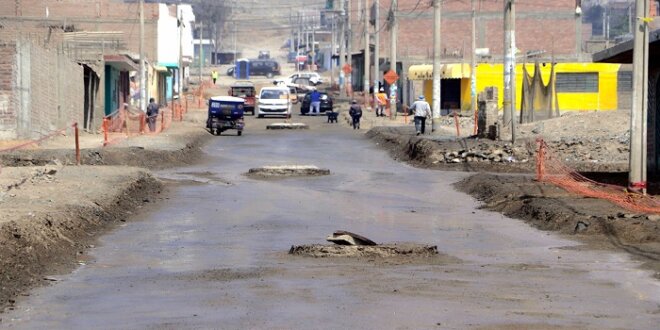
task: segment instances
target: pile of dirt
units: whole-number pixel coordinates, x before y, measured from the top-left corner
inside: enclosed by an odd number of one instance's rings
[[[640,214],[627,211],[604,200],[591,198],[584,198],[567,192],[556,186],[535,181],[531,176],[511,175],[503,175],[478,173],[455,184],[457,189],[473,196],[484,203],[483,208],[526,221],[538,229],[556,231],[583,239],[593,246],[625,250],[644,262],[646,267],[655,271],[655,276],[660,279],[660,216]]]
[[[535,138],[519,138],[514,145],[508,141],[496,141],[471,137],[459,139],[443,136],[415,136],[408,128],[394,127],[377,127],[368,131],[366,135],[388,150],[394,158],[410,162],[420,167],[473,172],[482,171],[497,172],[522,173],[535,171],[538,146]],[[609,137],[595,137],[589,140],[565,137],[555,140],[546,141],[549,151],[568,166],[579,172],[605,172],[620,173],[628,170],[628,139],[617,135]]]
[[[330,170],[311,165],[280,165],[276,166],[265,166],[257,168],[251,168],[245,175],[249,177],[260,178],[278,178],[289,177],[312,176],[321,176],[330,174]]]
[[[191,164],[191,160],[197,159],[201,154],[200,145],[208,138],[209,133],[199,128],[186,127],[182,129],[173,129],[172,133],[163,136],[143,137],[127,140],[123,143],[115,146],[81,149],[81,163],[87,165],[122,165],[142,167],[153,169],[160,169]],[[75,151],[67,147],[67,149],[48,149],[20,150],[0,154],[0,164],[4,167],[43,166],[54,162],[67,165],[75,165]],[[180,144],[174,148],[170,146]]]
[[[126,220],[135,209],[159,195],[162,188],[161,183],[144,170],[127,167],[68,167],[40,167],[4,168],[0,180],[0,253],[0,308],[9,307],[14,303],[17,295],[35,286],[46,284],[54,279],[45,275],[68,272],[82,262],[83,253],[100,234]]]
[[[430,257],[438,255],[438,251],[437,246],[408,243],[404,244],[387,244],[371,246],[359,245],[337,245],[333,244],[327,245],[318,244],[293,246],[289,249],[289,254],[302,256],[317,257],[315,258],[336,257],[361,258],[365,257],[370,258],[387,258],[407,256],[412,258],[419,257]]]

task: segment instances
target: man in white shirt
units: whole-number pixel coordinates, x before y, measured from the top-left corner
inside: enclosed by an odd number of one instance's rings
[[[426,119],[431,117],[431,109],[429,103],[425,99],[424,95],[420,95],[417,101],[415,101],[409,109],[413,112],[416,131],[416,135],[425,134],[425,123]]]

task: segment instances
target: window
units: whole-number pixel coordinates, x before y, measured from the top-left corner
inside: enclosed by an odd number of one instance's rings
[[[556,73],[556,91],[559,93],[595,93],[599,91],[598,78],[598,72],[592,73]]]
[[[617,91],[621,92],[625,92],[632,91],[632,71],[619,71],[617,74]]]

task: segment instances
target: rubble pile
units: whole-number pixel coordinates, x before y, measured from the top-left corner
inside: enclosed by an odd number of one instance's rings
[[[469,148],[454,149],[444,148],[433,150],[430,156],[431,163],[435,164],[442,163],[470,163],[475,162],[508,163],[528,163],[534,156],[533,150],[523,146],[513,146],[509,143],[500,144],[486,143],[478,143],[477,145]]]

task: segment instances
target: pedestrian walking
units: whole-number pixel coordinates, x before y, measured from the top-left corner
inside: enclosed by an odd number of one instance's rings
[[[156,103],[154,98],[150,98],[149,103],[147,107],[147,121],[150,132],[155,132],[156,130],[156,122],[159,112],[159,105]]]
[[[376,96],[377,96],[378,104],[377,103],[376,113],[377,117],[383,117],[385,116],[384,111],[388,103],[388,99],[387,95],[384,91],[384,88],[381,87],[379,91]]]
[[[314,90],[311,92],[310,99],[310,107],[309,114],[312,115],[317,116],[320,112],[320,102],[321,94],[317,91],[319,90]]]
[[[425,134],[425,125],[426,119],[431,117],[431,109],[429,103],[426,101],[424,96],[420,95],[417,100],[411,106],[409,110],[413,112],[416,131],[416,135]]]
[[[211,77],[214,85],[215,85],[218,78],[218,72],[215,70],[213,70],[211,74]]]
[[[351,105],[349,109],[349,115],[351,116],[352,120],[352,125],[354,129],[360,129],[360,119],[362,115],[362,110],[360,106],[357,102],[356,100],[352,100]]]

